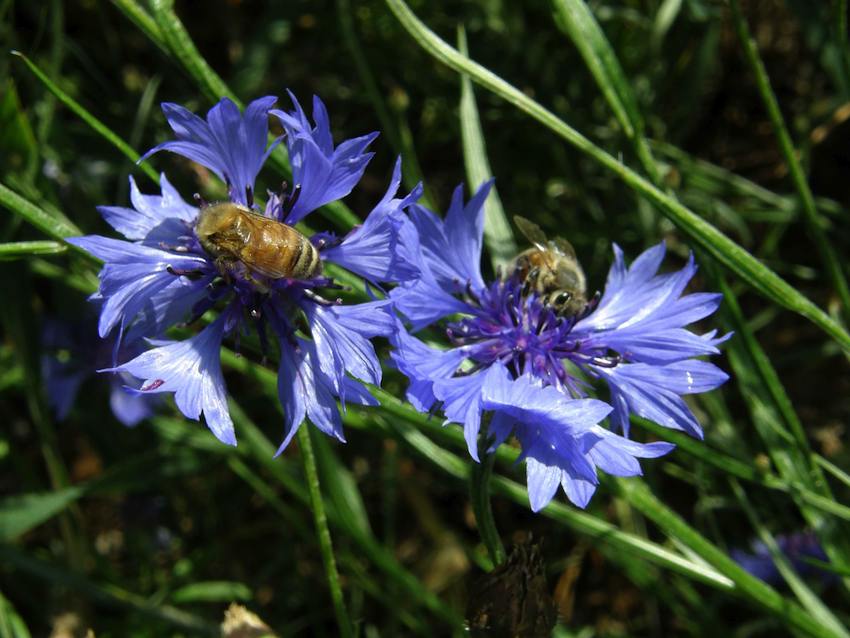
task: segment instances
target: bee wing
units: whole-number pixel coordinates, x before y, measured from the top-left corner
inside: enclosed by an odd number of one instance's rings
[[[570,257],[577,261],[576,253],[571,243],[561,237],[557,237],[550,240],[550,244],[560,253]]]
[[[520,232],[531,242],[541,249],[544,249],[547,243],[547,238],[545,234],[538,225],[524,217],[519,215],[514,215],[514,220]]]

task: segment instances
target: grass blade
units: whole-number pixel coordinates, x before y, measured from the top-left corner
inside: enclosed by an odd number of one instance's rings
[[[42,209],[4,185],[0,182],[0,205],[23,218],[32,225],[54,239],[60,241],[68,237],[81,235],[82,231],[64,216],[53,215]]]
[[[487,155],[486,146],[471,81],[467,75],[461,75],[461,93],[459,113],[467,181],[470,194],[474,193],[479,185],[492,178],[492,172]],[[484,204],[485,211],[484,240],[494,269],[505,268],[517,253],[518,248],[495,185]],[[465,54],[467,48],[464,28],[458,27],[458,48]]]
[[[850,635],[838,620],[811,589],[801,580],[796,571],[779,547],[775,539],[762,522],[746,495],[745,491],[735,479],[730,479],[730,483],[736,496],[761,540],[767,548],[778,570],[799,601],[809,612],[816,619],[836,635],[846,638]]]
[[[737,590],[744,596],[771,613],[788,625],[811,636],[828,636],[838,638],[844,635],[835,632],[824,626],[803,609],[745,570],[724,552],[691,527],[681,517],[659,501],[642,481],[629,479],[612,479],[605,477],[605,483],[610,485],[634,507],[656,523],[667,534],[677,538],[735,584]]]
[[[24,241],[18,242],[0,243],[0,260],[12,260],[25,258],[34,255],[55,254],[64,253],[67,249],[67,245],[54,241],[44,240],[46,241]]]
[[[845,321],[850,321],[850,292],[842,265],[831,243],[825,234],[814,199],[783,116],[755,42],[750,33],[738,0],[729,0],[734,24],[748,63],[755,77],[758,90],[762,98],[783,156],[787,165],[791,179],[799,195],[808,231],[841,302]]]
[[[131,147],[80,104],[60,88],[36,65],[25,55],[14,50],[12,54],[20,58],[44,86],[66,106],[94,130],[107,140],[136,165],[140,157]],[[146,175],[158,183],[159,179],[157,174],[148,163],[144,162],[139,166]]]
[[[583,0],[552,0],[556,23],[570,38],[582,57],[627,137],[630,141],[640,162],[652,182],[656,185],[661,185],[661,177],[655,160],[644,136],[644,122],[629,82],[610,44],[595,19],[588,4]]]
[[[8,545],[0,545],[0,559],[8,566],[25,572],[56,585],[61,585],[72,589],[78,594],[91,598],[109,606],[128,610],[168,624],[190,630],[198,635],[220,636],[219,628],[194,615],[169,605],[152,602],[142,596],[113,585],[95,583],[82,574],[29,556]]]
[[[653,204],[693,241],[704,248],[721,263],[768,299],[807,318],[839,343],[843,349],[850,351],[850,336],[840,324],[752,255],[716,228],[603,150],[537,102],[484,67],[459,53],[424,25],[402,0],[386,0],[387,4],[405,28],[428,53],[457,72],[468,74],[472,80],[501,97],[535,119],[617,176],[626,184]]]

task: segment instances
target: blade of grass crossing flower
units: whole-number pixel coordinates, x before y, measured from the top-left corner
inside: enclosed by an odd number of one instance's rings
[[[471,82],[468,76],[461,74],[461,93],[459,113],[465,165],[468,185],[471,194],[484,182],[492,178],[492,171],[488,160],[485,140]],[[485,213],[484,240],[494,269],[505,268],[517,253],[518,248],[495,185],[484,203]],[[458,47],[465,55],[467,50],[465,31],[461,25],[458,29]]]
[[[54,586],[63,586],[73,591],[78,595],[93,599],[109,606],[131,611],[164,623],[192,631],[196,635],[221,636],[218,627],[192,614],[169,605],[151,601],[144,597],[114,585],[96,583],[80,572],[70,570],[40,559],[34,558],[9,545],[0,545],[0,558],[5,566],[25,572],[40,579],[48,581]]]
[[[552,0],[556,25],[567,34],[579,52],[627,137],[631,142],[638,158],[651,181],[656,185],[661,185],[661,177],[655,160],[644,136],[644,122],[630,85],[612,47],[608,41],[585,0]]]
[[[140,156],[125,142],[50,79],[46,74],[25,55],[14,50],[12,54],[20,58],[43,85],[66,106],[94,130],[110,142],[122,153],[134,163],[138,161]],[[157,183],[159,179],[157,174],[148,163],[145,162],[139,165],[143,172]]]
[[[840,622],[817,595],[804,583],[786,557],[750,502],[745,491],[737,480],[730,477],[729,481],[735,495],[748,517],[759,538],[767,548],[775,565],[782,576],[803,607],[808,610],[810,614],[837,636],[848,638],[850,635]]]
[[[837,633],[826,627],[805,610],[745,570],[723,551],[690,526],[677,514],[658,500],[642,481],[630,479],[618,479],[605,476],[602,481],[651,520],[666,534],[674,536],[697,553],[713,567],[734,582],[739,593],[780,619],[789,626],[812,636],[843,637],[844,633]]]
[[[53,241],[23,241],[19,242],[0,243],[0,260],[12,260],[26,258],[33,255],[53,254],[64,253],[67,249],[67,245]]]
[[[799,195],[805,220],[810,236],[837,293],[842,305],[845,322],[850,321],[850,292],[842,264],[824,231],[811,191],[783,116],[755,42],[750,33],[746,20],[741,11],[739,0],[729,0],[733,20],[737,34],[752,72],[755,76],[757,88],[762,98],[793,183]]]
[[[850,351],[850,336],[840,324],[752,255],[713,226],[596,145],[544,107],[484,67],[462,55],[425,26],[402,0],[386,0],[387,4],[402,24],[420,45],[435,58],[460,73],[466,73],[476,82],[528,114],[614,174],[635,191],[643,195],[687,235],[766,298],[805,317],[837,341],[843,349]]]

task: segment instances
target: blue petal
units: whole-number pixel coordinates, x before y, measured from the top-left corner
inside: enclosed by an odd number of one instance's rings
[[[110,382],[110,407],[114,416],[124,425],[128,427],[133,427],[153,414],[153,397],[127,391],[124,385],[123,375],[114,375]]]
[[[453,376],[465,358],[463,351],[459,349],[452,349],[443,351],[432,348],[407,333],[399,320],[390,338],[395,349],[391,354],[391,358],[401,372],[407,376],[411,382],[407,392],[407,399],[418,411],[428,412],[436,400],[433,391],[433,384],[435,380],[445,379]]]
[[[567,432],[572,436],[576,436],[592,428],[609,414],[612,409],[607,403],[593,399],[571,399],[553,386],[542,387],[539,381],[526,374],[512,381],[507,370],[499,364],[490,367],[485,384],[482,389],[482,406],[488,410],[497,410],[508,414],[518,422],[532,424],[539,428],[553,428]]]
[[[103,301],[99,325],[100,335],[105,338],[117,324],[123,327],[129,326],[140,313],[144,312],[148,336],[158,336],[178,318],[174,315],[179,311],[181,315],[207,294],[206,286],[216,275],[212,265],[204,258],[196,255],[172,253],[134,243],[97,236],[86,236],[67,240],[106,262],[100,274],[100,285],[99,296]],[[167,270],[169,266],[175,269],[189,271],[198,271],[204,275],[198,279],[172,275]]]
[[[463,292],[468,284],[478,291],[485,287],[480,271],[480,260],[483,237],[484,202],[492,186],[491,180],[481,186],[465,207],[463,203],[463,185],[456,187],[445,221],[441,221],[434,213],[419,205],[410,206],[410,216],[418,230],[423,258],[438,285],[448,292],[455,293]]]
[[[544,464],[533,458],[526,459],[527,488],[531,510],[537,512],[544,508],[553,498],[561,481],[563,472],[559,467]]]
[[[395,306],[409,321],[414,331],[425,327],[446,316],[457,313],[469,313],[474,310],[465,302],[454,297],[443,289],[435,280],[426,267],[418,280],[403,283],[390,292],[390,296]]]
[[[452,422],[462,424],[464,429],[464,435],[470,456],[477,462],[479,461],[478,448],[478,436],[480,428],[482,407],[481,402],[482,385],[487,377],[485,371],[465,376],[434,381],[433,390],[436,397],[444,403],[443,410],[447,423]]]
[[[676,446],[666,442],[655,442],[647,444],[643,444],[629,440],[598,426],[592,431],[599,438],[588,452],[590,459],[601,469],[609,474],[617,476],[638,476],[643,473],[636,458],[657,458],[671,452]]]
[[[303,304],[303,309],[308,318],[321,370],[330,379],[336,394],[345,400],[343,380],[346,372],[373,385],[380,385],[382,375],[380,363],[369,339],[376,336],[388,336],[394,329],[395,323],[390,311],[389,299],[350,306],[323,306],[311,302]]]
[[[725,380],[727,376],[711,364],[695,361],[686,361],[666,367],[656,367],[643,364],[624,364],[611,368],[594,368],[595,372],[609,385],[615,403],[622,401],[627,404],[630,412],[669,428],[684,431],[696,438],[703,439],[703,433],[694,415],[681,398],[677,390],[704,391],[697,388],[714,388]],[[670,375],[666,376],[664,370],[671,366]],[[625,422],[616,422],[622,429]],[[622,414],[616,414],[617,419],[622,418]]]
[[[299,197],[286,219],[287,224],[293,225],[318,207],[347,195],[360,179],[373,154],[364,152],[370,143],[378,136],[374,133],[346,141],[334,149],[326,110],[319,98],[314,97],[313,114],[316,125],[312,128],[298,100],[289,92],[296,110],[290,113],[273,109],[271,113],[280,119],[286,131],[286,141],[293,173],[294,184],[301,187]]]
[[[130,176],[130,195],[133,208],[110,206],[99,206],[98,210],[106,221],[118,232],[131,240],[145,240],[150,246],[163,242],[178,245],[180,236],[188,232],[198,213],[198,209],[184,201],[169,182],[164,174],[161,174],[161,195],[145,195],[140,192],[134,178]]]
[[[197,420],[203,412],[207,426],[220,441],[229,445],[236,445],[235,434],[227,406],[226,391],[220,364],[220,348],[229,312],[225,312],[198,334],[184,341],[174,342],[149,350],[128,362],[108,371],[126,372],[145,381],[138,393],[143,394],[173,392],[178,409],[188,418]]]
[[[401,181],[401,164],[400,157],[396,164],[392,180],[384,197],[372,211],[362,225],[352,230],[341,243],[332,246],[321,253],[323,258],[336,263],[368,280],[375,282],[399,282],[412,279],[419,274],[418,260],[418,241],[413,224],[402,211],[421,196],[422,189],[419,185],[406,198],[394,199]]]
[[[284,439],[276,452],[275,457],[281,454],[286,448],[296,433],[306,417],[307,400],[311,392],[309,370],[305,379],[303,356],[303,350],[293,348],[285,339],[281,339],[280,360],[278,379],[278,389],[279,399],[284,411]]]
[[[165,142],[153,148],[143,156],[142,160],[159,151],[166,150],[182,155],[207,167],[228,184],[231,200],[248,206],[246,192],[249,188],[253,192],[255,179],[266,159],[277,142],[267,147],[268,125],[268,112],[277,100],[275,96],[267,96],[251,102],[242,114],[237,106],[228,98],[223,98],[208,112],[206,122],[178,104],[162,103],[162,109],[171,127],[177,136],[177,140]]]

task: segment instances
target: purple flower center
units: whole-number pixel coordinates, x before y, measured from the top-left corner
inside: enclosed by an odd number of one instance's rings
[[[466,294],[472,316],[450,323],[447,328],[448,336],[454,346],[462,348],[474,365],[467,373],[472,373],[498,362],[505,366],[516,376],[529,373],[560,389],[565,389],[577,396],[584,396],[582,380],[574,376],[566,364],[570,362],[583,367],[589,365],[612,367],[621,362],[619,357],[599,348],[589,348],[571,334],[576,322],[594,309],[595,299],[579,315],[561,316],[543,302],[543,298],[533,293],[523,294],[523,283],[515,276],[505,280],[496,280],[477,294],[468,288]]]

